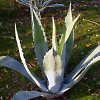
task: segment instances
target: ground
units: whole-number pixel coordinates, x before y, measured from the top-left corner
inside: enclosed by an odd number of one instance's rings
[[[12,0],[0,0],[0,24],[1,22],[0,29],[0,56],[7,55],[15,58],[20,61],[18,50],[16,43],[14,29],[14,23],[16,22],[18,30],[19,36],[20,37],[23,49],[27,63],[34,72],[39,76],[41,76],[40,70],[39,69],[38,64],[35,58],[34,48],[33,39],[32,41],[31,23],[30,18],[29,9],[16,3]],[[75,26],[75,41],[71,58],[69,63],[68,66],[67,74],[71,72],[72,70],[90,50],[96,47],[100,42],[100,6],[99,2],[94,2],[91,0],[72,0],[73,19],[74,18],[80,13],[81,15]],[[68,91],[61,96],[57,98],[52,99],[55,100],[99,100],[100,98],[100,62],[99,62],[94,65],[91,68],[80,82]],[[7,68],[1,67],[0,70],[0,100],[10,100],[14,93],[18,91],[27,90],[38,90],[38,88],[32,83],[27,79],[18,73]],[[64,19],[68,10],[69,0],[61,0],[62,3],[66,5],[66,8],[58,9],[49,9],[45,10],[42,14],[42,23],[45,29],[47,37],[48,37],[48,42],[49,44],[51,40],[52,28],[51,17],[54,16],[56,22],[57,28],[57,32],[58,40],[61,35],[60,33]],[[47,99],[41,98],[37,98],[33,100],[45,100]],[[51,47],[51,44],[48,46]]]

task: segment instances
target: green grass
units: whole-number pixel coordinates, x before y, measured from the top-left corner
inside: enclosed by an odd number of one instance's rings
[[[15,10],[13,0],[6,0],[2,2],[2,0],[0,0],[0,22],[2,23],[2,27],[0,27],[0,56],[7,55],[8,55],[15,58],[20,61],[18,50],[16,43],[14,29],[14,23],[16,20],[18,30],[22,45],[26,60],[28,64],[33,64],[37,65],[31,69],[39,76],[41,76],[39,68],[37,63],[36,63],[33,43],[31,31],[31,24],[30,19],[29,12],[26,12],[21,9],[20,14],[16,7],[16,9]],[[100,25],[100,19],[99,17],[100,11],[99,7],[95,7],[91,6],[85,7],[81,0],[72,0],[72,4],[76,2],[81,5],[75,9],[73,13],[73,17],[77,16],[78,13],[82,13],[80,18],[76,24],[75,31],[75,43],[72,55],[68,67],[67,73],[70,73],[72,70],[90,50],[94,48],[99,44],[100,44],[100,36],[99,34],[100,30],[99,26],[93,23],[83,20],[84,19],[90,20],[96,22]],[[100,94],[96,96],[96,92],[99,88],[100,91],[100,70],[99,65],[100,67],[100,62],[98,62],[98,63],[92,66],[91,68],[80,82],[76,85],[68,92],[69,97],[66,96],[68,95],[64,95],[64,100],[68,99],[69,100],[99,100],[100,98]],[[7,68],[2,67],[1,69],[0,67],[0,96],[2,96],[3,100],[10,99],[12,95],[18,91],[26,90],[30,90],[34,89],[38,88],[36,87],[28,80],[24,77],[18,73]],[[52,23],[50,23],[50,17],[55,16],[57,28],[58,38],[60,37],[60,33],[62,26],[63,21],[65,16],[67,12],[67,10],[61,10],[60,13],[62,14],[59,14],[59,10],[55,10],[48,13],[43,16],[42,22],[48,37],[48,41],[50,40],[52,32]],[[91,0],[84,0],[83,1],[88,2]],[[24,16],[21,15],[22,12],[24,12]],[[69,0],[68,0],[66,5],[68,5]]]

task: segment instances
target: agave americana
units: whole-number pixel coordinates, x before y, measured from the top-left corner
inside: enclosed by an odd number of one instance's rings
[[[58,3],[54,4],[51,4],[53,0],[15,0],[18,2],[24,5],[29,7],[29,3],[32,2],[33,2],[34,5],[32,7],[36,12],[38,15],[41,20],[41,14],[44,10],[45,8],[50,7],[64,7],[64,5],[62,4],[56,4]]]
[[[26,100],[37,97],[41,96],[46,98],[53,97],[63,94],[66,90],[67,91],[78,82],[79,82],[88,70],[90,67],[92,65],[98,61],[100,60],[100,45],[98,46],[89,53],[74,69],[69,75],[65,76],[64,76],[66,71],[69,59],[70,58],[74,40],[74,30],[73,32],[74,25],[78,18],[79,18],[79,14],[73,21],[72,18],[71,3],[70,5],[67,16],[65,18],[65,22],[64,20],[62,35],[60,40],[58,44],[57,42],[56,35],[56,28],[54,18],[52,18],[53,25],[52,42],[52,47],[49,51],[48,48],[47,41],[44,30],[43,28],[40,20],[34,9],[33,10],[32,5],[30,2],[30,8],[32,23],[32,30],[35,48],[36,57],[40,65],[41,70],[44,76],[44,80],[42,80],[35,75],[35,74],[31,72],[26,63],[21,46],[17,31],[16,24],[15,25],[15,34],[18,47],[20,56],[21,59],[23,64],[22,64],[13,58],[12,58],[8,56],[1,56],[0,59],[0,65],[3,66],[10,68],[19,72],[29,79],[31,81],[37,85],[41,90],[41,92],[37,91],[22,91],[18,93],[17,93],[13,96],[12,100]]]

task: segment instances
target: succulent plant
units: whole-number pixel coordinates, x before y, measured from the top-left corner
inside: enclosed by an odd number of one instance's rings
[[[15,0],[18,2],[24,5],[29,7],[30,2],[33,3],[32,8],[35,10],[41,20],[41,12],[43,12],[45,8],[50,7],[64,7],[64,5],[62,4],[56,4],[58,3],[54,4],[52,4],[50,3],[54,0]]]
[[[41,71],[43,73],[44,79],[45,80],[43,80],[39,78],[32,72],[31,72],[26,63],[23,53],[18,35],[17,29],[15,23],[15,34],[18,47],[20,56],[21,59],[23,64],[22,64],[13,58],[12,58],[8,56],[1,56],[0,59],[0,65],[3,66],[10,68],[19,72],[30,80],[38,86],[41,90],[41,92],[37,91],[22,91],[18,93],[17,93],[13,96],[12,100],[26,100],[37,97],[41,96],[43,97],[50,98],[61,95],[62,94],[66,91],[67,91],[78,82],[79,82],[91,66],[92,65],[98,61],[100,60],[100,45],[95,48],[96,49],[91,50],[89,54],[77,65],[71,73],[65,76],[65,74],[70,56],[71,56],[71,53],[74,41],[74,25],[78,18],[79,18],[79,14],[73,21],[72,18],[71,3],[70,5],[67,16],[66,15],[65,20],[63,26],[62,35],[60,40],[59,43],[57,42],[56,35],[56,28],[54,18],[52,18],[53,25],[52,42],[52,47],[49,51],[48,48],[47,41],[45,33],[40,20],[34,9],[33,10],[32,5],[30,2],[30,8],[32,23],[32,30],[35,48],[36,57],[40,65]]]

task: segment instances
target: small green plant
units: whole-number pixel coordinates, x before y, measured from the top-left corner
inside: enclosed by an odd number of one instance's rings
[[[38,15],[41,20],[41,14],[44,10],[45,8],[50,7],[64,7],[64,5],[62,4],[56,4],[58,3],[54,4],[52,4],[50,3],[54,0],[15,0],[18,2],[24,5],[29,7],[29,4],[30,2],[34,4],[33,5],[32,7]]]
[[[19,72],[25,76],[34,83],[42,90],[41,92],[35,91],[24,91],[17,93],[13,96],[12,100],[26,100],[37,97],[41,96],[46,98],[50,98],[61,95],[62,94],[66,91],[67,91],[78,82],[79,82],[91,66],[92,65],[98,61],[100,60],[100,45],[98,46],[89,53],[74,69],[69,75],[65,76],[65,74],[70,56],[71,56],[72,49],[74,41],[74,25],[78,18],[79,18],[79,14],[74,21],[72,18],[71,3],[70,5],[67,16],[65,18],[64,25],[63,23],[62,35],[60,40],[59,43],[57,42],[56,35],[56,28],[54,20],[54,18],[52,18],[53,25],[52,42],[52,47],[49,51],[48,48],[47,41],[44,30],[43,28],[40,20],[34,9],[33,10],[32,5],[30,2],[30,8],[32,23],[32,30],[35,48],[36,57],[39,62],[41,70],[43,74],[44,80],[42,80],[36,76],[33,72],[31,72],[26,63],[21,46],[17,31],[16,24],[15,25],[15,34],[18,47],[20,56],[23,64],[22,64],[13,58],[12,58],[8,56],[1,56],[0,59],[0,65],[3,66],[10,68]]]

